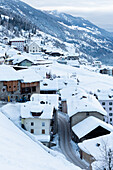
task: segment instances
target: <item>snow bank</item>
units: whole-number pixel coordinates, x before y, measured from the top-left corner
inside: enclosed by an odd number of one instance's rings
[[[26,135],[20,130],[7,118],[0,112],[0,157],[0,169],[17,170],[32,170],[30,169],[37,170],[56,170],[60,169],[71,170],[79,170],[81,169],[77,167],[67,161],[62,157],[58,155],[54,156],[47,152],[39,145],[34,142]]]

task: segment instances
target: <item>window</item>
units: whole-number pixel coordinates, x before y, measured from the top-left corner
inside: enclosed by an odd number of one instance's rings
[[[34,126],[34,122],[31,122],[31,126]]]
[[[31,129],[31,133],[34,133],[34,129]]]
[[[86,112],[86,116],[89,116],[89,112]]]
[[[112,110],[112,107],[110,107],[109,110]]]
[[[8,87],[11,88],[11,86]]]
[[[110,118],[110,123],[112,120],[112,118]]]
[[[109,116],[112,116],[113,114],[111,113],[109,113]]]
[[[45,122],[42,122],[42,126],[45,126]]]
[[[109,105],[112,105],[112,102],[109,102]]]
[[[45,134],[45,129],[42,129],[42,134]]]
[[[36,86],[34,86],[33,88],[32,86],[32,91],[35,92],[36,92]]]
[[[97,143],[96,146],[99,147],[100,145],[100,143]]]
[[[59,96],[59,101],[61,101],[61,96]]]
[[[105,106],[104,108],[103,106],[104,110],[106,110]]]
[[[43,101],[41,101],[40,104],[45,104],[45,102]]]
[[[102,105],[105,105],[105,102],[102,102]]]

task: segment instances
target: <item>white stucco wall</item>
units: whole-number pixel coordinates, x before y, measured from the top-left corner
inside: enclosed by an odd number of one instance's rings
[[[24,119],[23,122],[25,127],[27,131],[31,132],[31,129],[34,129],[34,134],[37,135],[42,135],[42,130],[45,130],[45,135],[50,135],[50,119],[45,119],[31,118],[27,118],[29,119]],[[45,126],[42,126],[42,122],[46,123],[45,124]],[[35,123],[34,124],[32,127],[31,122]]]
[[[106,122],[113,125],[113,104],[113,100],[109,99],[111,100],[99,100],[99,101],[102,106],[106,111],[107,113],[107,117],[105,117],[105,122]],[[101,104],[104,102],[105,102],[105,105]],[[112,105],[110,105],[110,101],[112,104]],[[112,113],[112,117],[111,115]],[[110,109],[111,109],[111,110],[110,111]]]
[[[21,51],[25,50],[24,49],[24,42],[22,41],[13,41],[15,42],[11,42],[12,47],[13,46],[15,46]]]
[[[40,52],[40,48],[36,43],[32,43],[29,47],[29,53],[33,53]]]

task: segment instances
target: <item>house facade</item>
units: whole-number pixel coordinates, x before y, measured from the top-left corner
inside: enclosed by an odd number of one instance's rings
[[[92,111],[89,112],[90,111],[88,111],[86,112],[79,112],[70,117],[71,127],[72,127],[78,123],[82,121],[90,116],[93,116],[101,120],[105,119],[104,118],[104,115],[100,113],[95,111],[96,112]]]
[[[6,65],[1,65],[0,68],[0,100],[8,101],[13,100],[15,100],[20,94],[20,87],[21,77],[19,77],[17,72],[11,67]]]
[[[14,101],[12,100],[16,101],[20,95],[20,80],[16,80],[12,81],[1,81],[0,84],[0,100],[7,101]]]
[[[107,113],[107,116],[104,117],[104,120],[105,122],[110,124],[113,125],[113,91],[111,90],[109,90],[105,91],[107,90],[101,91],[103,90],[99,91],[96,93],[98,100],[103,108]]]
[[[20,51],[24,51],[24,49],[25,39],[18,38],[14,38],[16,39],[13,39],[9,41],[10,45],[15,47]]]
[[[101,136],[103,136],[111,133],[112,131],[113,133],[113,127],[110,125],[97,118],[93,116],[89,116],[89,117],[80,122],[72,127],[73,137],[74,137],[73,140],[78,143],[78,142],[82,142],[82,141],[94,138]],[[84,130],[81,130],[82,129]]]
[[[112,99],[108,100],[99,100],[99,101],[102,106],[106,111],[107,112],[107,116],[104,117],[104,120],[105,122],[110,124],[113,125],[113,99],[111,100]]]
[[[53,127],[52,129],[53,133],[54,136],[58,131],[58,117],[57,113],[59,105],[59,101],[58,98],[59,100],[59,95],[57,94],[34,94],[32,95],[31,96],[30,101],[32,101],[36,102],[40,104],[48,104],[52,106],[53,106],[54,109],[53,114],[53,121],[51,122]]]
[[[22,94],[24,98],[25,96],[26,100],[30,100],[31,95],[35,93],[40,93],[40,81],[36,81],[38,82],[33,82],[27,83],[29,82],[24,83],[26,82],[21,82],[21,83],[20,87],[21,86],[20,90],[21,92],[21,96]]]
[[[43,143],[48,146],[51,139],[52,124],[53,112],[53,107],[51,105],[43,104],[39,104],[36,102],[29,102],[27,103],[23,103],[21,106],[21,125],[24,129],[28,131],[34,135]]]
[[[27,66],[28,67],[33,65],[34,63],[31,61],[27,59],[26,59],[22,61],[17,64],[19,66]]]
[[[40,93],[40,82],[42,79],[42,77],[37,73],[36,73],[34,69],[24,69],[26,70],[22,70],[18,71],[18,74],[24,79],[21,81],[20,88],[21,94],[23,97],[24,98],[27,100],[30,100],[31,95],[35,93]]]
[[[41,52],[41,48],[39,46],[36,42],[34,42],[30,43],[29,46],[28,44],[26,49],[28,53],[36,53]]]
[[[25,127],[26,130],[35,135],[44,135],[42,134],[46,135],[50,135],[50,129],[51,131],[50,126],[51,120],[49,119],[38,119],[38,118],[34,116],[34,118],[30,118],[22,119],[22,122]]]
[[[37,73],[33,70],[24,70],[18,71],[18,72],[11,67],[6,65],[1,65],[0,68],[0,100],[7,101],[21,101],[30,100],[30,96],[34,93],[40,93],[40,82],[41,78],[38,73]]]
[[[109,156],[109,155],[107,156],[106,154],[108,154],[110,149],[112,152],[113,148],[112,141],[113,137],[113,133],[110,134],[102,136],[92,139],[86,140],[78,144],[80,151],[80,155],[81,159],[85,160],[86,162],[90,164],[90,170],[95,169],[95,165],[97,165],[96,168],[97,169],[104,169],[108,168],[109,170],[108,165],[109,167],[107,160],[105,163],[105,159],[107,159]],[[96,161],[96,164],[91,164],[95,161]],[[108,157],[105,158],[105,155]]]
[[[76,92],[76,94],[73,94],[66,99],[61,100],[61,111],[69,115],[70,119],[70,123],[71,127],[72,127],[83,120],[90,116],[93,116],[101,120],[103,120],[105,115],[106,117],[107,115],[106,111],[102,108],[102,107],[96,98],[92,95],[80,93]]]

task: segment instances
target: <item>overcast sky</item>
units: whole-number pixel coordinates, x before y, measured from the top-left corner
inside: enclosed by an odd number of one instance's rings
[[[80,16],[84,17],[84,18],[89,20],[95,24],[101,27],[113,32],[113,0],[55,0],[57,1],[51,0],[21,0],[23,1],[38,9],[47,10],[57,10],[61,12],[66,12],[75,16]]]

